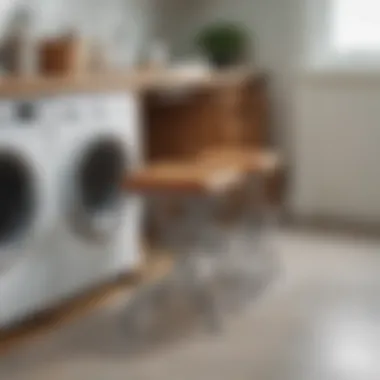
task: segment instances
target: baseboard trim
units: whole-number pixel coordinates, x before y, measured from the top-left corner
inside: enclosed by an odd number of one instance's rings
[[[86,289],[78,294],[63,301],[50,308],[35,313],[15,323],[0,329],[0,355],[5,350],[16,343],[36,335],[41,332],[45,332],[58,326],[68,322],[74,318],[83,315],[90,310],[99,305],[111,294],[121,289],[135,286],[140,282],[141,274],[137,271],[132,273],[121,274],[108,281],[91,288]]]
[[[282,215],[281,220],[281,224],[287,227],[302,228],[327,233],[327,232],[353,235],[359,237],[380,238],[380,222],[355,221],[337,217],[330,217],[321,215],[303,216],[298,216],[288,213]]]
[[[173,257],[169,254],[164,254],[152,255],[152,257],[147,259],[142,267],[132,272],[122,273],[108,281],[86,290],[77,295],[66,300],[49,309],[36,313],[17,323],[4,328],[0,329],[0,355],[4,354],[14,347],[26,342],[31,339],[41,336],[74,320],[92,312],[97,308],[103,306],[108,302],[119,295],[130,294],[137,291],[144,284],[160,280],[170,272],[173,266]]]

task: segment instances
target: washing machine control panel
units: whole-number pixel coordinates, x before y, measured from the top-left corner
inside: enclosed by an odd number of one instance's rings
[[[16,128],[33,127],[38,125],[42,118],[41,111],[41,102],[33,100],[34,101],[24,100],[11,100],[7,101],[0,101],[0,128]]]
[[[125,120],[129,118],[133,112],[133,108],[130,107],[130,102],[126,93],[111,93],[109,94],[101,94],[91,98],[89,101],[90,117],[95,123],[110,124],[124,124]]]
[[[60,105],[58,105],[58,109],[57,110],[58,114],[57,115],[60,121],[67,122],[71,122],[75,123],[80,121],[82,116],[81,112],[80,105],[76,104],[74,100],[70,101],[71,100],[66,100]]]
[[[93,107],[93,99],[91,96],[73,95],[69,95],[67,96],[59,96],[53,99],[50,103],[48,114],[49,114],[49,120],[54,128],[54,125],[58,127],[63,126],[67,127],[71,125],[74,129],[80,125],[87,124],[92,118],[95,108],[97,111],[97,116],[99,119],[100,115],[101,105],[99,104],[95,107]]]
[[[49,119],[52,125],[71,125],[75,127],[78,125],[88,125],[111,124],[116,120],[120,120],[120,116],[122,112],[126,113],[127,107],[127,103],[125,99],[125,94],[121,93],[122,94],[99,94],[59,96],[50,101]]]

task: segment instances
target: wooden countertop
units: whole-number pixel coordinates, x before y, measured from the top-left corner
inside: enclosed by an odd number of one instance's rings
[[[8,77],[0,78],[0,97],[16,98],[23,97],[34,97],[65,93],[95,92],[124,90],[138,92],[142,92],[158,90],[192,89],[203,88],[213,88],[238,85],[258,74],[252,70],[242,69],[236,69],[225,71],[213,71],[203,74],[186,74],[178,70],[156,70],[141,69],[137,70],[106,72],[101,72],[94,74],[81,74],[62,77]]]
[[[171,194],[178,193],[186,195],[193,194],[206,194],[224,192],[242,183],[244,179],[242,171],[235,164],[213,165],[201,165],[200,162],[190,163],[164,162],[153,164],[130,176],[125,179],[123,186],[125,190],[136,193],[167,192]]]

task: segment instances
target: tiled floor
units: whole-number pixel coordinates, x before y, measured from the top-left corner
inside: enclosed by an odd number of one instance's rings
[[[65,327],[0,358],[0,378],[10,380],[115,379],[152,379],[156,380],[185,379],[293,380],[339,379],[380,380],[380,242],[294,231],[281,231],[274,240],[283,267],[276,282],[244,309],[226,319],[225,330],[220,336],[211,336],[199,328],[189,331],[187,336],[156,345],[139,354],[128,354],[128,343],[124,333],[120,310],[124,307],[119,304]]]

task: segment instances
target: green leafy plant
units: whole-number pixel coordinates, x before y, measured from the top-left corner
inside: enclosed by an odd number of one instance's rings
[[[220,67],[227,66],[239,63],[244,59],[246,54],[249,40],[246,31],[238,25],[227,22],[221,22],[217,23],[211,24],[201,30],[196,37],[196,42],[198,46],[214,65]]]

